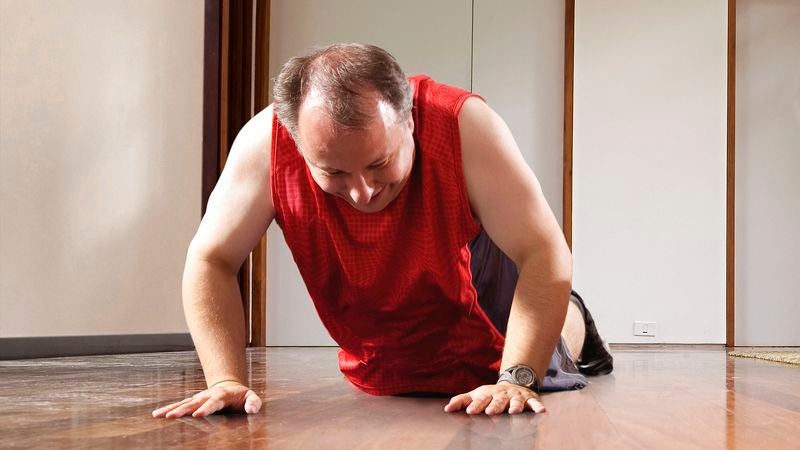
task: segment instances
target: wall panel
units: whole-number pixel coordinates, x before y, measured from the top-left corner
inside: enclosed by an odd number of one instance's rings
[[[200,221],[203,45],[203,1],[164,2],[156,0],[131,2],[122,0],[54,2],[2,0],[0,8],[0,144],[0,337],[69,336],[114,334],[187,333],[181,305],[181,279],[187,247]]]
[[[642,2],[630,0],[576,0],[575,12],[573,251],[575,287],[583,292],[605,338],[613,342],[724,343],[725,325],[726,90],[727,4],[724,0],[702,1]],[[633,337],[633,321],[657,321],[657,337]]]
[[[530,1],[518,0],[498,2],[487,0],[475,0],[474,24],[473,91],[484,97],[489,104],[507,123],[527,163],[533,168],[548,202],[558,220],[562,220],[563,105],[564,59],[564,0],[544,0]]]
[[[800,313],[798,265],[797,258],[800,253],[800,93],[800,3],[792,0],[737,0],[737,40],[736,195],[736,345],[800,345],[800,328],[797,323]]]

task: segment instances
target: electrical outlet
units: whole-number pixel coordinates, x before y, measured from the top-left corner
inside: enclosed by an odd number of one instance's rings
[[[656,322],[634,321],[633,334],[636,336],[656,336],[657,326]]]

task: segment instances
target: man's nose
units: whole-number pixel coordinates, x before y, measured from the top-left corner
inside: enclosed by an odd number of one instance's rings
[[[362,205],[368,204],[375,191],[375,188],[371,186],[369,181],[362,175],[357,174],[353,176],[349,189],[349,193],[351,198],[355,204]]]

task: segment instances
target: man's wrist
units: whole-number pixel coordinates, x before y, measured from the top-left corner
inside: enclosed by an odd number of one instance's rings
[[[208,385],[208,389],[227,382],[234,383],[242,385],[246,385],[245,384],[238,380],[234,379],[222,379],[224,380],[220,380]]]

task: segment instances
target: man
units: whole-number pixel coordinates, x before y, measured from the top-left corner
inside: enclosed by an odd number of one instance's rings
[[[609,373],[612,363],[580,298],[571,294],[571,255],[559,227],[542,194],[538,181],[523,159],[506,125],[479,97],[419,75],[407,79],[392,56],[376,46],[339,43],[287,62],[275,84],[275,103],[251,119],[237,137],[224,170],[188,252],[183,285],[184,310],[209,387],[195,396],[153,411],[155,417],[205,416],[224,408],[256,414],[263,402],[249,389],[244,354],[243,315],[235,273],[274,218],[281,227],[324,325],[340,346],[339,365],[349,382],[373,395],[455,394],[444,411],[495,414],[545,411],[537,391],[581,388],[587,384],[573,360],[588,374]]]

